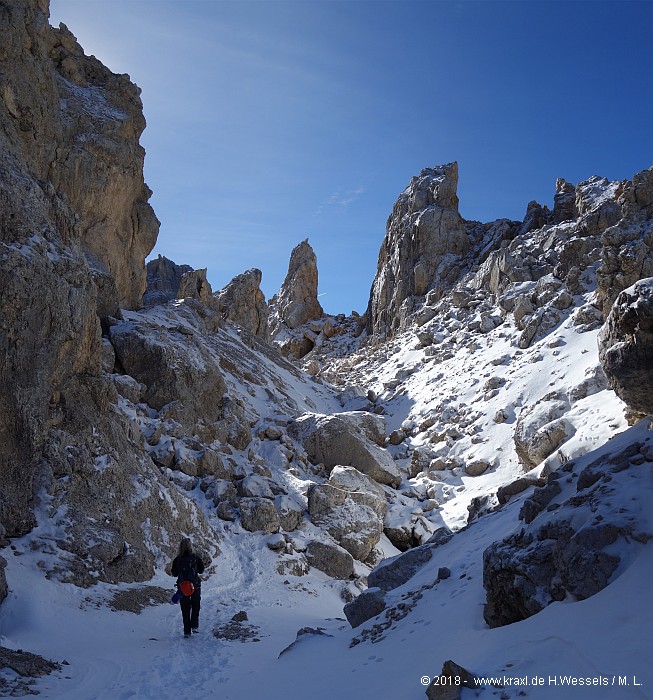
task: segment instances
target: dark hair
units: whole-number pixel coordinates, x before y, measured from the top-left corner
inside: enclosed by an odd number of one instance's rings
[[[189,555],[193,553],[193,547],[190,538],[184,537],[181,541],[179,545],[178,556],[184,556]]]

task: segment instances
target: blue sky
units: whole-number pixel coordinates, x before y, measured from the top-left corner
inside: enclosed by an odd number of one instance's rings
[[[162,224],[155,251],[178,262],[206,268],[214,290],[224,286],[233,276],[253,266],[263,270],[263,290],[268,298],[279,289],[294,245],[308,237],[318,256],[321,302],[329,313],[365,311],[387,218],[398,195],[421,168],[458,160],[460,212],[467,219],[523,218],[527,203],[534,199],[552,206],[556,176],[577,182],[594,174],[622,180],[653,164],[653,2],[645,1],[452,2],[287,0],[51,0],[51,23],[67,23],[88,54],[94,54],[114,71],[128,73],[141,88],[147,127],[141,140],[147,151],[145,176],[154,193],[151,201]]]

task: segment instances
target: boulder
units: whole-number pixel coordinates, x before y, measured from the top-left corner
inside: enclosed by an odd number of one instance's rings
[[[276,533],[280,527],[280,521],[273,502],[269,499],[257,497],[242,498],[239,503],[242,527],[246,530],[253,532],[262,531],[267,534]]]
[[[287,495],[281,494],[275,497],[275,507],[277,511],[281,527],[284,531],[289,532],[294,530],[300,527],[305,508],[298,503],[291,497]]]
[[[346,617],[352,628],[356,628],[368,620],[378,615],[384,611],[386,606],[384,598],[384,592],[377,588],[369,588],[364,591],[355,599],[344,606],[344,612]]]
[[[423,545],[409,550],[399,555],[385,560],[368,574],[368,586],[377,587],[384,591],[389,591],[402,585],[412,578],[419,569],[431,559],[434,547],[430,545]]]
[[[226,391],[226,384],[215,360],[202,345],[185,335],[172,333],[162,334],[153,323],[124,321],[110,327],[110,338],[119,361],[127,373],[147,387],[143,398],[149,405],[158,410],[173,402],[179,402],[176,412],[176,418],[193,426],[200,419],[214,421],[221,417],[221,400]]]
[[[599,335],[599,357],[610,386],[631,409],[641,414],[653,414],[653,277],[641,280],[619,294]]]
[[[310,565],[325,573],[332,578],[345,580],[350,578],[354,573],[354,562],[353,558],[349,552],[338,545],[315,541],[311,541],[307,547],[305,555]]]
[[[513,481],[506,485],[499,487],[497,494],[497,501],[502,505],[508,502],[512,496],[516,495],[523,492],[528,488],[534,486],[545,486],[545,480],[534,477],[522,477]]]
[[[398,487],[401,481],[401,474],[389,453],[371,441],[359,426],[358,417],[353,419],[345,414],[327,415],[311,413],[302,415],[290,424],[289,433],[301,443],[313,464],[322,463],[330,469],[337,465],[345,465],[352,466],[372,479],[380,483]]]
[[[568,399],[565,394],[555,392],[545,396],[537,402],[522,409],[515,426],[514,441],[517,454],[521,461],[530,468],[538,465],[566,440],[573,432],[573,426],[562,417],[570,408]]]
[[[238,483],[238,492],[240,497],[249,497],[273,499],[275,497],[268,479],[262,476],[256,474],[247,476]]]
[[[308,509],[312,522],[322,527],[345,549],[355,558],[362,561],[366,559],[381,537],[383,525],[382,519],[370,504],[374,504],[373,496],[366,492],[344,490],[328,484],[312,484],[308,491]]]
[[[476,690],[483,685],[480,678],[452,660],[448,660],[444,662],[441,673],[433,679],[427,689],[426,693],[428,700],[460,700],[462,696],[463,687]]]

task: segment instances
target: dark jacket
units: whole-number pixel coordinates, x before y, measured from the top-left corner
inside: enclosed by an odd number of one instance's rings
[[[173,561],[171,568],[171,575],[179,577],[181,571],[184,567],[184,560],[190,557],[195,560],[195,566],[197,574],[196,580],[192,582],[195,587],[199,587],[201,585],[201,581],[199,577],[200,574],[204,573],[205,568],[202,559],[197,555],[193,553],[192,555],[177,556]]]

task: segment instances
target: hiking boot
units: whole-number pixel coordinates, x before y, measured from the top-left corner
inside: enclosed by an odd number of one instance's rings
[[[196,628],[192,628],[192,633],[196,634],[199,633],[199,629],[197,626]]]
[[[185,633],[184,634],[184,638],[189,638],[191,637],[191,633],[189,632]]]

